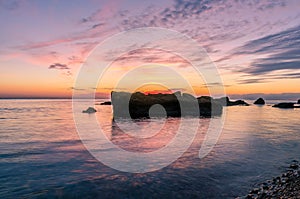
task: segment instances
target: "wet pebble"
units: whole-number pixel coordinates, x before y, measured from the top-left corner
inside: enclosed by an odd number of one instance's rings
[[[297,160],[293,160],[289,167],[288,167],[286,172],[279,176],[260,184],[259,187],[253,188],[249,193],[249,194],[241,198],[253,199],[270,198],[280,198],[285,199],[291,198],[293,199],[300,198],[300,169],[299,171],[300,166],[298,161]]]

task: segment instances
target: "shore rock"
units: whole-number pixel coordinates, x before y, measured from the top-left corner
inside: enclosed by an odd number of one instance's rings
[[[297,102],[297,104],[300,104],[300,98]]]
[[[259,187],[254,188],[250,191],[248,195],[239,198],[255,199],[272,198],[292,199],[296,199],[300,198],[300,179],[299,162],[295,160],[294,160],[290,166],[288,167],[286,172],[285,172],[280,176],[275,177],[271,180],[269,180],[263,183],[259,184]]]
[[[265,105],[265,100],[262,98],[258,98],[254,103],[254,104],[259,105]]]
[[[97,112],[97,110],[95,108],[91,107],[90,107],[86,110],[82,111],[82,113],[89,113],[89,114]]]
[[[292,103],[288,102],[290,103],[282,103],[276,104],[272,107],[283,108],[294,108],[294,104],[296,103]]]
[[[153,112],[152,110],[151,116],[158,117],[170,117],[193,116],[201,116],[206,117],[217,116],[221,115],[223,110],[223,106],[215,101],[209,97],[204,97],[196,98],[189,94],[178,92],[170,94],[150,94],[146,95],[140,92],[131,93],[123,92],[112,92],[111,97],[113,109],[113,114],[114,118],[131,118],[135,119],[140,118],[150,118],[149,113],[153,105],[160,105],[164,111],[156,110]]]

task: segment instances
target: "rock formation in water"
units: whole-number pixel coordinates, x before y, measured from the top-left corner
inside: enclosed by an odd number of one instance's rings
[[[111,105],[111,102],[110,101],[107,101],[100,103],[100,105]]]
[[[258,98],[254,103],[254,104],[259,105],[265,105],[265,100],[262,98]]]
[[[249,104],[242,100],[232,101],[230,101],[229,97],[221,97],[223,98],[215,99],[213,100],[220,103],[224,106],[236,106],[240,105],[245,106],[249,106]]]
[[[93,113],[97,112],[97,110],[95,109],[96,108],[90,107],[86,110],[81,111],[84,113],[90,113],[88,114]]]
[[[276,104],[272,107],[283,108],[294,108],[295,107],[294,104],[296,103],[287,102],[289,103],[282,103]]]
[[[297,102],[297,104],[300,104],[300,98]]]
[[[140,92],[131,93],[123,92],[111,92],[111,98],[113,109],[113,114],[114,118],[148,118],[151,116],[158,117],[165,116],[170,117],[193,116],[205,116],[203,117],[217,116],[221,115],[223,110],[223,106],[209,97],[204,97],[196,98],[189,94],[177,92],[170,94],[150,94],[146,95]]]

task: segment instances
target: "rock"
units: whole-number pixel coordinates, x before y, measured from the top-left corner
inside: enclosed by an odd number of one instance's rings
[[[111,105],[111,102],[109,101],[104,102],[100,103],[100,105]]]
[[[283,108],[294,108],[294,103],[289,103],[291,102],[287,103],[282,103],[276,104],[272,107]]]
[[[86,110],[82,111],[82,113],[90,113],[88,114],[93,113],[97,112],[97,110],[95,108],[91,107],[90,107]]]
[[[294,160],[287,169],[287,171],[280,176],[276,177],[273,178],[273,182],[270,180],[261,184],[259,188],[254,188],[250,191],[248,195],[243,197],[244,198],[296,198],[300,198],[300,179],[299,175],[294,175],[296,173],[298,174],[298,170],[300,166],[298,161]]]
[[[267,185],[263,185],[263,189],[266,190],[270,189],[269,188],[269,186]]]
[[[260,190],[259,188],[255,188],[249,193],[252,194],[258,194]]]
[[[216,99],[214,100],[224,106],[229,106],[227,105],[231,103],[229,99],[229,97],[221,97],[223,98]]]
[[[226,105],[229,106],[237,106],[238,105],[249,106],[249,104],[242,100],[238,100],[236,101],[231,101]]]
[[[267,193],[266,192],[262,192],[260,196],[261,198],[265,198],[267,195]]]
[[[214,102],[208,102],[200,103],[200,102],[198,103],[200,111],[200,116],[207,117],[213,116],[217,116],[221,115],[223,110],[223,106],[221,104]]]
[[[197,99],[199,103],[203,103],[212,102],[213,98],[209,96],[200,96],[202,97],[198,97]]]
[[[221,115],[223,110],[223,106],[215,101],[209,97],[204,97],[196,98],[189,94],[178,92],[170,94],[150,94],[146,95],[140,92],[131,93],[123,92],[112,92],[111,97],[113,109],[113,114],[114,118],[131,118],[135,119],[140,118],[149,118],[149,112],[154,105],[160,105],[164,111],[159,111],[158,109],[153,112],[153,108],[151,113],[151,117],[166,117],[197,116],[197,117],[202,116],[207,117]]]
[[[223,98],[215,99],[214,101],[219,103],[223,105],[224,106],[235,106],[240,105],[245,106],[249,106],[249,104],[242,100],[232,101],[230,101],[229,97],[221,97]]]
[[[298,99],[297,104],[300,104],[300,99]]]
[[[291,164],[290,167],[292,169],[298,169],[299,167],[299,165],[295,164]]]
[[[262,98],[258,98],[254,103],[254,104],[259,105],[265,105],[265,100]]]

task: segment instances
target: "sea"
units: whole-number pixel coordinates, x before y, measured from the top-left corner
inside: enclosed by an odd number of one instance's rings
[[[11,99],[9,100],[0,100],[0,198],[147,198],[233,198],[245,196],[255,186],[284,172],[293,160],[300,160],[300,109],[281,109],[270,106],[279,101],[267,101],[267,105],[261,106],[256,105],[224,107],[224,113],[222,117],[208,118],[188,118],[187,122],[200,124],[195,136],[190,144],[181,156],[163,167],[147,172],[136,172],[122,171],[113,167],[93,156],[91,146],[87,147],[82,141],[82,136],[85,132],[78,133],[72,106],[72,99]],[[99,126],[108,141],[124,150],[136,153],[148,153],[165,147],[176,134],[181,118],[155,118],[135,120],[132,126],[132,120],[122,120],[121,126],[112,118],[112,109],[110,105],[95,105],[97,112],[93,114],[77,113],[88,123],[96,116]],[[202,146],[211,120],[223,120],[221,131],[217,140],[207,155],[199,158],[199,150]],[[135,132],[137,126],[143,134],[138,140],[134,138],[135,134],[128,135],[126,131]],[[118,150],[112,146],[99,143],[103,151]],[[108,154],[106,159],[117,162],[119,158]],[[96,104],[103,102],[103,100],[96,100]],[[157,134],[153,134],[153,129],[157,129]],[[191,129],[187,128],[187,135]]]

